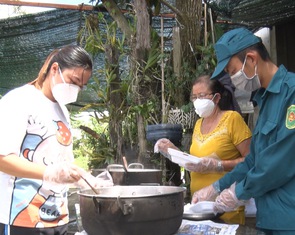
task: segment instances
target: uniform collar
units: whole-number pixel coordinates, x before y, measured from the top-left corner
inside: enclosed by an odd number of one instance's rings
[[[259,105],[261,100],[268,92],[273,93],[279,93],[281,89],[282,84],[284,79],[283,79],[287,74],[288,71],[287,70],[284,66],[285,65],[280,65],[277,71],[271,80],[267,88],[260,88],[256,94],[254,98],[255,102],[256,101]]]
[[[274,93],[279,93],[284,79],[283,79],[287,74],[288,71],[287,70],[284,66],[285,65],[280,65],[277,71],[271,80],[267,88],[266,87],[266,91]]]

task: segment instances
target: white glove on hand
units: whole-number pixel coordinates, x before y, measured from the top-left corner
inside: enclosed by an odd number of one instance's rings
[[[195,192],[192,197],[191,204],[194,204],[201,201],[214,201],[218,194],[218,191],[212,186],[214,185],[210,185],[208,186],[203,188]]]
[[[214,210],[219,213],[227,212],[235,210],[237,207],[242,206],[246,204],[246,201],[244,200],[238,200],[236,196],[235,191],[236,183],[235,183],[231,185],[230,188],[223,190],[217,198],[216,198],[214,206]]]
[[[154,152],[156,153],[160,152],[163,156],[171,160],[171,157],[169,153],[168,152],[168,148],[178,149],[169,139],[165,138],[162,138],[158,140],[154,146]]]
[[[112,177],[108,171],[105,171],[101,173],[95,177],[89,173],[84,170],[85,169],[80,168],[79,171],[80,174],[82,178],[76,183],[76,186],[80,188],[81,189],[89,189],[90,187],[85,181],[84,179],[86,179],[89,184],[94,188],[107,187],[114,186]]]
[[[219,172],[223,172],[223,170],[224,170],[220,159],[213,157],[215,158],[209,157],[202,157],[199,163],[186,163],[185,165],[185,169],[189,171],[201,173],[206,173]]]
[[[64,184],[69,183],[73,183],[79,180],[80,179],[80,175],[78,171],[78,167],[75,165],[68,162],[62,162],[60,163],[47,166],[43,175],[43,180],[50,183]]]

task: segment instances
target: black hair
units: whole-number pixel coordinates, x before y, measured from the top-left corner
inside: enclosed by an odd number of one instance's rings
[[[52,64],[56,62],[58,63],[61,69],[62,70],[66,68],[69,69],[77,67],[82,67],[87,70],[92,70],[92,61],[89,55],[86,51],[86,50],[79,46],[75,45],[68,45],[64,47],[58,50],[58,51],[52,58],[48,65],[46,73],[47,74],[50,69]]]
[[[239,58],[241,62],[243,62],[247,53],[252,50],[257,51],[260,56],[261,57],[263,61],[271,61],[270,55],[269,54],[265,46],[262,42],[259,42],[241,51],[236,54],[238,58]]]
[[[68,45],[58,49],[56,49],[51,52],[46,59],[42,67],[39,72],[38,77],[33,81],[29,83],[38,87],[42,87],[45,79],[53,63],[57,62],[62,71],[65,68],[69,69],[77,67],[82,67],[86,70],[91,70],[92,72],[92,65],[93,67],[92,61],[88,53],[82,47],[75,45]]]
[[[195,81],[194,80],[192,86],[193,86],[198,83],[203,83],[207,84],[213,95],[214,94],[219,93],[221,97],[219,103],[218,102],[218,107],[222,110],[233,110],[232,97],[232,95],[230,91],[225,88],[223,84],[219,81],[215,79],[211,80],[209,75],[201,75],[203,76],[199,76]]]

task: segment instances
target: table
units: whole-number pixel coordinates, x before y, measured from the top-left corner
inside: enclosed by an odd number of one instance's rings
[[[238,229],[237,230],[236,235],[264,235],[264,233],[256,229],[246,226],[240,225]]]
[[[246,218],[246,225],[239,225],[239,227],[236,232],[236,235],[264,235],[264,233],[256,229],[255,228],[255,217],[250,217]],[[68,235],[74,235],[77,231],[78,230],[75,221],[74,223],[70,223],[69,230],[67,234]],[[216,219],[212,221],[218,223],[224,223],[223,221],[219,219]]]
[[[236,232],[236,235],[264,235],[264,233],[256,229],[255,226],[256,221],[255,217],[247,217],[246,220],[246,224],[244,225],[239,225],[239,227]],[[213,221],[217,223],[225,223],[222,220],[218,219],[217,219]]]

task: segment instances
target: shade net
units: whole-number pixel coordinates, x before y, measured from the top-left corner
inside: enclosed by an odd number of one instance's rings
[[[80,29],[84,26],[85,16],[88,12],[82,12],[78,10],[72,10],[56,9],[58,10],[47,11],[35,14],[29,14],[22,16],[0,20],[0,94],[2,96],[12,89],[27,83],[35,79],[45,59],[52,50],[68,44],[77,44],[77,39]],[[80,106],[97,101],[97,96],[93,90],[88,89],[79,94],[78,101],[75,105],[79,108]],[[166,38],[172,38],[172,28],[175,24],[175,20],[167,17],[164,21],[165,25],[164,34]],[[99,54],[94,59],[94,76],[99,69],[103,69],[104,65],[104,54]],[[160,35],[160,17],[153,18],[153,26]],[[120,71],[126,71],[126,60],[124,65],[120,65]],[[165,45],[171,49],[171,40],[168,40]],[[99,21],[99,26],[103,31],[104,25]],[[108,20],[112,20],[110,16],[106,16]],[[101,76],[99,80],[105,80]]]
[[[72,44],[76,43],[77,34],[81,25],[81,12],[68,10],[54,10],[31,15],[27,15],[19,17],[5,19],[0,21],[0,69],[1,73],[0,78],[0,91],[1,95],[14,88],[35,79],[47,55],[55,48],[57,48],[67,44]]]

